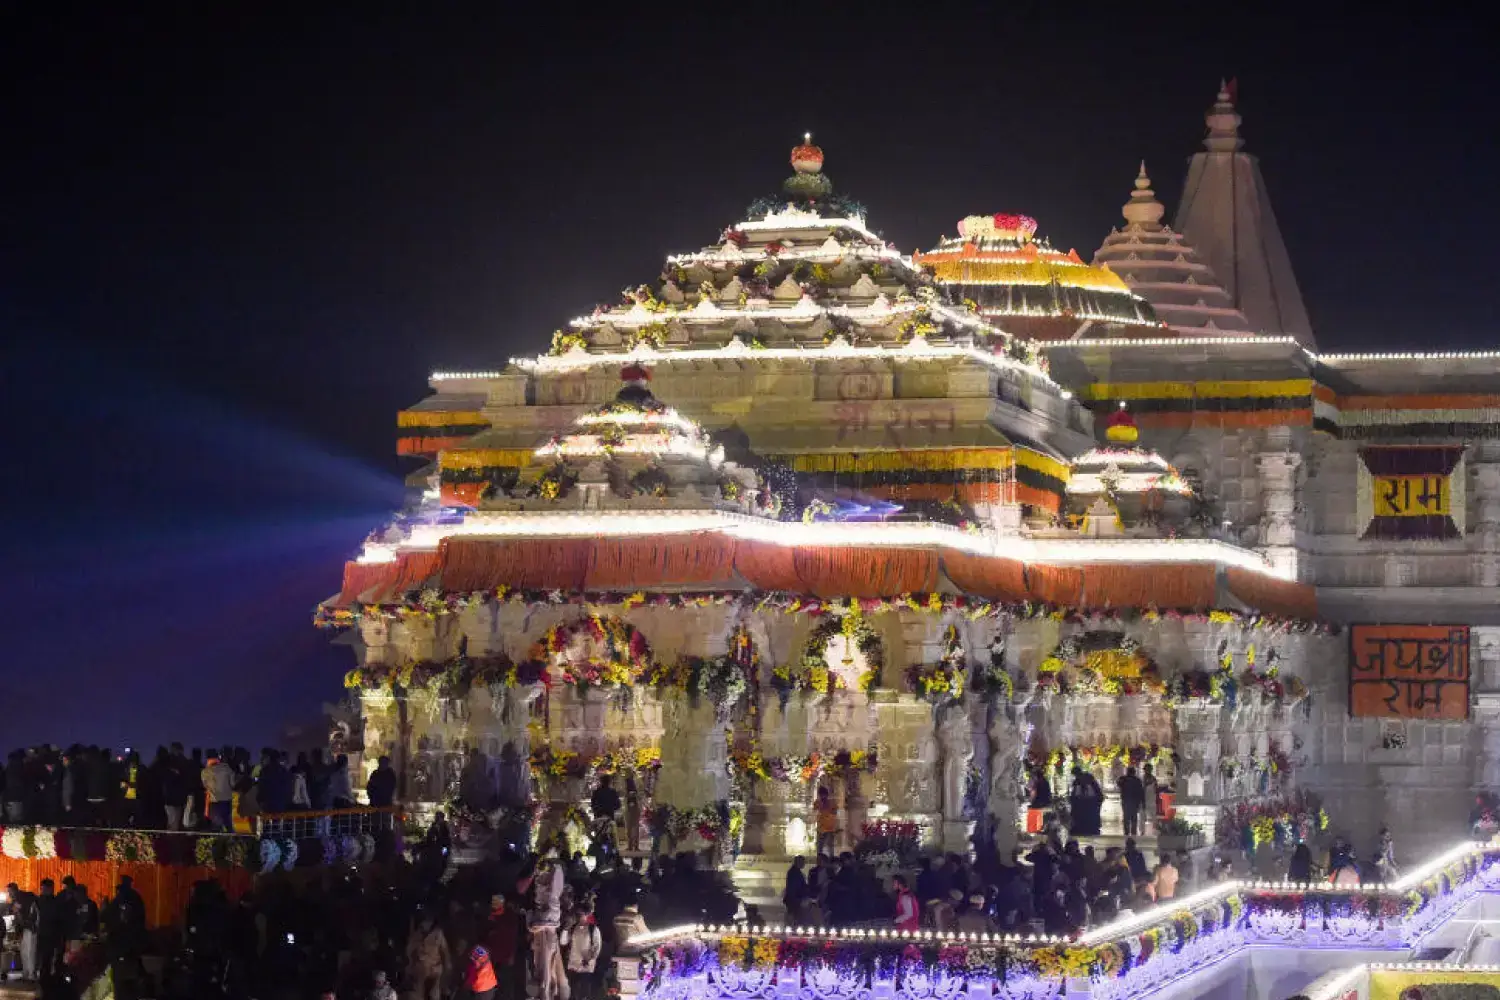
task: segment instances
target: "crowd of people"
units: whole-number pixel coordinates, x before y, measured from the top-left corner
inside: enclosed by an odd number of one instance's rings
[[[523,1000],[603,1000],[621,933],[685,922],[730,922],[741,908],[726,874],[702,867],[694,854],[625,859],[567,851],[559,835],[536,853],[505,845],[494,859],[453,869],[428,863],[447,854],[453,835],[441,813],[411,855],[377,869],[323,869],[313,873],[283,873],[258,881],[253,891],[233,900],[215,879],[195,884],[181,929],[147,932],[145,906],[127,876],[108,900],[90,900],[87,889],[67,878],[59,888],[46,879],[35,894],[11,885],[1,910],[7,919],[8,954],[21,977],[41,983],[43,997],[76,997],[81,984],[72,958],[89,948],[102,949],[119,1000],[150,996],[173,1000],[253,997],[330,1000]]]
[[[1100,854],[1092,847],[1047,836],[1029,849],[1015,848],[1004,861],[992,852],[979,851],[974,861],[957,854],[919,861],[914,874],[896,873],[885,884],[871,864],[850,853],[821,856],[810,870],[802,856],[795,859],[787,875],[783,901],[790,924],[816,926],[847,926],[880,921],[898,929],[993,933],[1072,933],[1097,922],[1174,898],[1194,879],[1193,864],[1187,852],[1163,853],[1151,864],[1132,837],[1121,847],[1109,847]]]
[[[4,766],[0,794],[6,824],[81,827],[129,827],[164,830],[201,829],[232,830],[238,817],[248,819],[262,814],[339,808],[354,805],[355,799],[347,756],[326,755],[319,749],[294,756],[266,747],[256,758],[242,746],[186,750],[176,742],[169,747],[158,747],[148,763],[134,749],[117,752],[96,746],[37,747],[11,752]],[[384,757],[366,786],[370,805],[390,806],[396,798],[396,774]]]

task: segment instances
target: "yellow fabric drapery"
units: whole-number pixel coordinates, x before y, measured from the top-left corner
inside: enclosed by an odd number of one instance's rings
[[[1314,382],[1309,379],[1224,381],[1222,380],[1190,382],[1180,381],[1114,383],[1100,382],[1084,386],[1077,392],[1081,399],[1092,401],[1215,398],[1297,397],[1313,395]]]
[[[444,451],[439,460],[440,470],[462,470],[505,467],[525,468],[530,466],[535,459],[534,452],[530,449],[507,449],[451,448]]]
[[[1010,471],[1014,461],[1011,447],[968,448],[880,451],[855,454],[849,452],[787,455],[783,458],[795,471],[809,473],[851,474],[873,472],[889,472],[909,470],[942,471],[965,469],[984,469]]]
[[[488,425],[489,421],[478,410],[402,410],[397,413],[397,425],[402,428],[415,427],[432,427]]]

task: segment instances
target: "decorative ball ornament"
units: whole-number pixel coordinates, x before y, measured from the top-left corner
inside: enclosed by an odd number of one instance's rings
[[[1038,224],[1034,218],[1022,214],[998,213],[993,216],[994,231],[998,236],[1017,239],[1023,241],[1029,241],[1035,234]]]
[[[805,133],[803,143],[793,148],[791,152],[790,161],[795,171],[800,174],[814,174],[821,171],[825,155],[819,147],[811,143],[811,133]]]
[[[1108,441],[1119,444],[1134,444],[1138,441],[1139,433],[1134,420],[1122,401],[1116,411],[1110,415],[1106,422],[1106,429],[1105,436]]]

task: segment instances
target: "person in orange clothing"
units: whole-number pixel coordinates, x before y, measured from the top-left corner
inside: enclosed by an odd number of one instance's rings
[[[828,787],[819,787],[815,804],[816,840],[816,849],[819,856],[833,857],[835,853],[835,840],[838,829],[838,819],[837,808]]]
[[[488,951],[483,945],[477,945],[470,951],[468,967],[465,976],[465,996],[474,1000],[494,1000],[497,994],[498,982]]]

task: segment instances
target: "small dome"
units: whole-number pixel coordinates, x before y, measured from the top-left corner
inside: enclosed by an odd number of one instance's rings
[[[821,171],[824,159],[823,151],[817,146],[811,143],[811,133],[806,133],[804,137],[804,143],[793,148],[790,157],[791,166],[800,174],[817,173]]]

